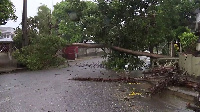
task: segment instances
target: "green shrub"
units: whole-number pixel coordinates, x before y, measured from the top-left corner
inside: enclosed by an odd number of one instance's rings
[[[38,38],[33,39],[30,45],[17,50],[13,53],[14,58],[16,58],[18,62],[24,65],[29,69],[31,70],[35,70],[44,69],[53,66],[57,66],[63,63],[64,63],[64,59],[60,57],[57,56],[56,53],[59,49],[61,49],[65,46],[65,42],[62,38],[50,36],[41,36]]]
[[[110,69],[116,71],[124,71],[126,69],[126,70],[130,70],[131,71],[144,66],[144,62],[142,61],[136,56],[126,54],[115,51],[113,51],[107,58],[107,60],[102,63],[107,67],[105,68]],[[126,65],[129,64],[128,68],[126,68],[125,69],[125,65]],[[113,53],[114,52],[116,53]]]
[[[182,47],[182,48],[184,51],[185,52],[194,52],[196,47],[197,39],[198,41],[198,36],[195,36],[194,33],[193,33],[190,31],[186,32],[183,33],[183,34],[179,36]]]

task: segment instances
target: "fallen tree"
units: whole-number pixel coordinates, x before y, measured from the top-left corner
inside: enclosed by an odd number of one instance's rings
[[[145,52],[135,51],[127,49],[114,46],[112,46],[101,44],[92,44],[78,43],[73,43],[70,45],[74,46],[78,46],[84,48],[110,48],[110,49],[122,52],[133,55],[138,56],[145,56],[155,58],[168,58],[171,56],[162,55],[153,53],[149,53]]]

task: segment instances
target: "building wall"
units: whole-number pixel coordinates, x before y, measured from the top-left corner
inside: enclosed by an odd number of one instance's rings
[[[97,55],[97,53],[103,51],[101,49],[95,48],[79,48],[78,53],[78,57],[83,56]]]
[[[90,56],[99,55],[103,55],[104,53],[102,49],[100,48],[79,48],[78,51],[78,57],[85,56]],[[106,48],[106,52],[110,52],[107,50]]]
[[[200,76],[200,57],[196,57],[191,54],[180,54],[179,57],[179,66],[181,70],[185,70],[189,75]]]
[[[1,33],[1,38],[13,38],[14,36],[14,34],[8,33]]]
[[[0,43],[3,42],[12,42],[13,40],[13,38],[15,34],[14,33],[14,29],[10,27],[0,27],[0,33],[1,31],[0,39]]]

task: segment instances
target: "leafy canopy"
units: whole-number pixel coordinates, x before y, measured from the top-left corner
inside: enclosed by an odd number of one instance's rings
[[[116,46],[133,50],[140,51],[149,50],[156,46],[164,42],[168,42],[178,38],[178,35],[184,33],[180,30],[176,30],[185,27],[190,27],[194,20],[194,16],[193,12],[198,4],[193,0],[97,0],[94,2],[88,2],[77,0],[71,0],[67,1],[64,1],[56,5],[53,14],[59,24],[58,30],[60,35],[64,38],[70,43],[77,42],[82,39],[91,39],[98,43]],[[130,69],[140,66],[141,61],[139,61],[137,56],[131,56],[127,54],[116,51],[109,54],[108,61],[108,66],[113,69],[116,68],[122,69],[125,64],[129,63],[131,64]],[[72,13],[73,18],[69,17]]]
[[[17,16],[13,13],[15,13],[15,9],[13,3],[9,0],[0,0],[0,25],[5,25],[9,19],[12,20],[16,20],[17,18]]]
[[[89,39],[87,38],[91,35],[90,33],[92,32],[85,32],[86,30],[87,22],[92,22],[92,19],[89,20],[88,16],[94,16],[91,14],[96,14],[97,10],[97,4],[96,4],[92,2],[76,0],[71,0],[67,1],[63,1],[59,3],[54,6],[53,16],[57,22],[59,26],[58,31],[59,35],[63,38],[69,43],[79,42],[83,40],[84,39]]]

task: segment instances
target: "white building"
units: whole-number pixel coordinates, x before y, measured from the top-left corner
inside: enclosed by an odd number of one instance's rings
[[[0,39],[0,43],[8,43],[13,42],[13,38],[15,34],[14,33],[14,29],[11,27],[0,27],[0,33],[1,31]]]

